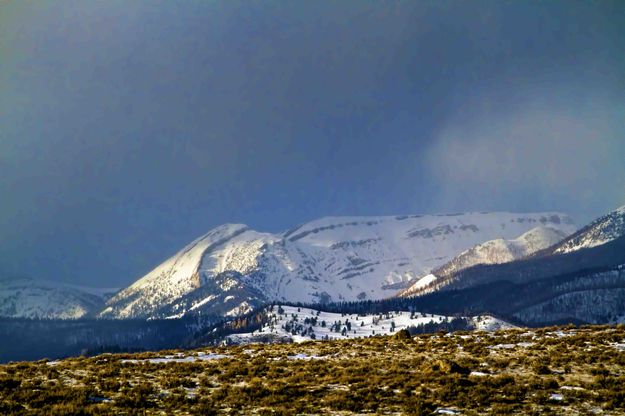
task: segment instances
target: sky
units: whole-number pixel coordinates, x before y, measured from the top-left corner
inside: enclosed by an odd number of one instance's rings
[[[194,239],[221,223],[244,223],[260,231],[276,232],[327,215],[388,215],[472,211],[561,211],[571,214],[580,225],[625,203],[625,3],[618,1],[359,1],[22,1],[0,2],[0,275],[29,277],[105,287],[126,286]]]

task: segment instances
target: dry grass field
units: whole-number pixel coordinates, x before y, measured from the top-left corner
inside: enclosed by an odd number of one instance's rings
[[[0,366],[0,415],[170,415],[295,415],[329,414],[334,415],[372,414],[407,415],[454,414],[472,415],[493,414],[625,414],[625,326],[575,327],[507,331],[441,333],[411,337],[404,331],[385,337],[291,344],[214,347],[191,351],[165,351],[135,354],[108,354],[55,361],[19,362]]]

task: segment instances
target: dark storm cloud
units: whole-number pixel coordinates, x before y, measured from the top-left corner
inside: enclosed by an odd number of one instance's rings
[[[578,214],[581,220],[587,220],[606,210],[617,207],[625,201],[625,102],[611,91],[605,91],[585,85],[553,86],[548,87],[523,84],[506,89],[507,98],[483,95],[476,100],[467,100],[465,109],[443,123],[427,154],[427,161],[432,180],[443,185],[434,197],[443,201],[445,205],[456,208],[471,206],[482,209],[494,206],[516,210],[527,210],[536,207],[558,209]]]
[[[205,230],[224,222],[243,222],[262,230],[276,231],[322,215],[365,215],[481,209],[536,210],[559,209],[588,218],[625,202],[623,162],[623,104],[625,99],[624,8],[621,2],[349,2],[147,2],[21,1],[0,5],[0,271],[107,286],[126,284]]]

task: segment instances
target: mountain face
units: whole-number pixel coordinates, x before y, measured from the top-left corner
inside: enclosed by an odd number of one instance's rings
[[[229,224],[218,227],[193,242],[145,276],[110,299],[100,316],[109,318],[152,317],[178,317],[186,314],[235,315],[246,312],[267,301],[282,301],[316,303],[384,298],[409,285],[418,277],[445,263],[459,253],[485,241],[497,238],[511,239],[538,226],[545,226],[567,235],[576,229],[568,216],[556,213],[521,214],[505,213],[471,213],[446,215],[378,217],[329,217],[310,222],[280,234],[261,233],[239,224]]]
[[[412,296],[427,293],[437,286],[435,282],[443,280],[463,269],[480,264],[499,264],[513,261],[525,257],[538,251],[548,248],[561,241],[567,236],[566,232],[556,228],[541,226],[533,229],[512,240],[498,239],[488,241],[477,245],[461,253],[448,262],[435,269],[429,274],[419,279],[407,289],[401,292],[398,296]]]
[[[618,238],[625,235],[625,206],[623,206],[599,218],[569,237],[560,244],[555,245],[549,254],[568,253],[586,248],[590,248],[605,244]]]
[[[72,319],[93,316],[103,308],[107,294],[111,294],[117,289],[97,289],[24,278],[8,280],[0,280],[0,317],[52,319]]]
[[[520,260],[494,265],[488,265],[482,264],[456,271],[437,279],[432,279],[427,286],[414,294],[420,295],[427,293],[454,290],[461,290],[479,286],[485,287],[496,282],[508,282],[514,284],[526,284],[544,279],[567,275],[581,275],[595,271],[621,267],[625,264],[625,229],[622,224],[625,216],[625,208],[620,208],[596,220],[571,236],[552,246]]]

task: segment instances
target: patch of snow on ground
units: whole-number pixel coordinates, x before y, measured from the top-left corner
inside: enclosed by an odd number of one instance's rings
[[[170,355],[163,357],[148,359],[144,359],[140,360],[136,359],[127,359],[120,361],[123,363],[143,363],[147,362],[152,363],[167,363],[174,362],[178,363],[183,362],[208,361],[210,360],[228,358],[229,356],[220,354],[208,353],[199,352],[197,356],[186,356],[182,354]]]
[[[569,337],[575,335],[576,331],[572,330],[570,330],[566,332],[561,330],[556,330],[558,331],[548,332],[547,335],[551,336],[555,336],[559,338],[565,337]]]
[[[499,344],[492,346],[487,347],[490,349],[513,349],[519,347],[523,348],[527,348],[532,346],[535,344],[532,342],[519,342],[521,343],[511,344]]]
[[[622,343],[612,343],[613,347],[619,351],[625,351],[625,341],[624,339]]]
[[[460,412],[456,410],[448,408],[439,408],[433,413],[438,414],[455,415],[460,414]]]
[[[323,359],[326,357],[321,357],[314,355],[308,355],[304,353],[300,353],[290,356],[286,357],[289,359],[296,360],[308,360],[319,359]]]

